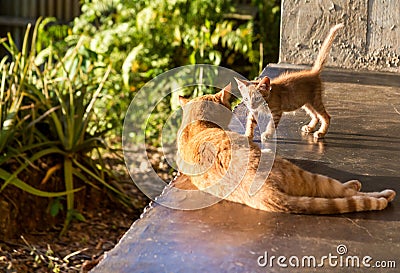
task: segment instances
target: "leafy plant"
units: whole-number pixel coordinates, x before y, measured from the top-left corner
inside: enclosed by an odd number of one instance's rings
[[[81,39],[76,46],[67,51],[66,55],[61,57],[52,52],[50,47],[47,57],[41,56],[46,62],[37,63],[36,66],[43,66],[43,70],[35,70],[41,82],[38,86],[30,85],[31,91],[36,98],[38,104],[42,105],[44,113],[52,112],[48,114],[49,130],[49,135],[47,139],[55,142],[48,150],[53,154],[62,156],[62,161],[66,191],[74,190],[74,180],[78,179],[93,187],[98,188],[94,182],[98,183],[124,198],[124,194],[105,181],[107,177],[107,171],[101,159],[101,149],[106,148],[102,136],[106,131],[100,130],[91,122],[94,118],[94,105],[102,95],[103,87],[111,71],[111,66],[107,67],[103,75],[98,75],[97,70],[104,71],[104,67],[91,62],[91,54],[96,54],[84,47],[84,38]],[[74,194],[70,192],[67,196],[67,210],[68,210],[65,227],[72,218],[83,219],[81,215],[74,210]],[[95,162],[91,156],[94,151],[99,163]]]
[[[19,179],[17,175],[28,168],[31,163],[42,156],[42,153],[33,154],[29,159],[26,155],[28,150],[40,148],[44,143],[36,144],[33,140],[33,134],[27,123],[33,118],[31,101],[28,100],[29,94],[25,91],[25,86],[28,82],[34,80],[31,72],[32,60],[34,52],[28,50],[28,44],[30,29],[29,25],[24,38],[22,50],[19,51],[11,36],[8,36],[8,44],[6,39],[2,39],[0,42],[11,54],[12,60],[8,62],[9,56],[4,57],[0,63],[1,76],[0,95],[0,151],[1,155],[0,159],[0,179],[4,182],[1,183],[0,192],[4,190],[7,185],[13,185],[31,194],[46,197],[55,197],[67,194],[72,194],[77,190],[73,190],[69,192],[47,192],[39,190]],[[21,165],[14,173],[10,173],[7,169],[1,167],[10,162],[17,162]],[[35,28],[33,36],[37,33]]]
[[[106,67],[93,61],[98,58],[91,55],[96,54],[84,46],[85,38],[81,38],[75,47],[69,49],[63,56],[51,45],[37,52],[37,35],[44,29],[40,21],[36,26],[29,42],[30,32],[30,25],[27,29],[23,49],[20,53],[10,37],[7,42],[3,40],[3,45],[10,53],[12,59],[10,63],[2,62],[3,73],[1,94],[2,102],[2,140],[1,147],[7,147],[0,163],[5,164],[13,158],[18,161],[19,166],[12,174],[0,168],[0,176],[4,181],[0,190],[4,189],[9,184],[13,184],[30,193],[47,197],[66,195],[67,213],[63,233],[72,219],[84,220],[83,216],[75,210],[74,196],[76,191],[82,189],[76,187],[78,181],[85,183],[99,190],[100,185],[118,194],[123,202],[127,201],[126,196],[106,180],[112,174],[107,169],[102,159],[102,152],[107,148],[102,138],[106,131],[96,127],[95,105],[98,100],[103,98],[103,87],[111,71],[111,66]],[[19,180],[17,176],[33,167],[36,161],[46,157],[52,157],[57,164],[48,170],[42,184],[46,183],[56,170],[61,169],[64,175],[63,179],[66,191],[60,193],[42,192]],[[32,44],[30,50],[26,49],[27,44]],[[15,145],[8,145],[10,141],[14,141]]]

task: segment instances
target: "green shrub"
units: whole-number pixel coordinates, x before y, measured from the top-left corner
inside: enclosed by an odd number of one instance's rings
[[[111,71],[111,66],[106,67],[102,64],[94,61],[98,58],[95,53],[85,47],[85,37],[81,38],[75,47],[70,48],[62,56],[52,45],[40,51],[36,51],[38,47],[36,39],[43,29],[43,23],[37,23],[32,36],[28,25],[21,53],[13,42],[11,37],[2,41],[3,46],[9,51],[11,59],[8,63],[4,58],[0,65],[3,72],[2,76],[0,113],[1,123],[0,147],[3,155],[0,162],[0,167],[8,166],[11,161],[16,168],[11,174],[5,169],[0,169],[0,193],[9,185],[14,185],[32,194],[48,197],[53,197],[66,195],[67,207],[67,213],[64,227],[66,228],[71,219],[83,219],[81,214],[75,210],[74,196],[78,185],[88,185],[97,189],[104,187],[118,194],[122,201],[126,201],[126,196],[105,180],[111,176],[102,160],[102,154],[106,148],[103,137],[106,131],[96,125],[98,118],[94,110],[98,101],[103,98],[104,86]],[[63,180],[66,192],[57,193],[40,191],[17,178],[24,171],[35,169],[35,164],[39,159],[51,157],[56,165],[48,169],[46,175],[41,184],[44,184],[53,173],[55,169],[61,169],[63,173]],[[28,51],[27,44],[33,45]]]
[[[253,50],[253,20],[243,21],[231,19],[225,15],[236,12],[232,1],[196,0],[149,0],[145,1],[103,0],[87,0],[83,2],[81,16],[75,19],[72,32],[78,36],[83,35],[87,37],[87,47],[92,51],[100,54],[97,61],[107,64],[112,64],[113,69],[108,82],[105,86],[113,100],[106,101],[99,109],[107,113],[107,122],[106,126],[116,128],[115,134],[120,135],[125,112],[136,91],[140,89],[145,83],[163,72],[179,66],[197,63],[230,66],[235,59],[242,59],[249,63],[258,63],[258,47]],[[169,105],[165,106],[162,112],[155,113],[155,117],[147,129],[151,132],[153,144],[157,144],[159,140],[159,129],[162,117],[166,117],[171,109]],[[255,68],[256,74],[258,70],[257,64]]]
[[[24,171],[30,164],[42,155],[29,153],[30,150],[38,150],[44,147],[43,142],[37,143],[36,133],[34,129],[31,125],[37,116],[36,110],[32,100],[30,98],[31,94],[25,87],[36,80],[33,69],[33,62],[35,55],[34,47],[28,49],[30,29],[28,25],[21,52],[16,46],[11,36],[4,38],[0,41],[10,54],[11,60],[8,56],[4,57],[0,63],[1,78],[0,93],[0,179],[0,193],[9,185],[13,185],[31,194],[47,197],[53,197],[65,195],[65,192],[55,193],[41,191],[22,181],[17,177],[18,173]],[[11,162],[16,162],[19,166],[18,170],[12,173],[3,166]],[[34,40],[38,31],[36,28],[33,34]]]

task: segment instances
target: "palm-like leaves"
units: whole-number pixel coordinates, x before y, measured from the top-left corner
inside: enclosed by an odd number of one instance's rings
[[[96,102],[102,95],[103,87],[112,68],[93,64],[90,59],[92,52],[85,48],[83,38],[63,56],[59,56],[52,46],[36,52],[36,38],[38,30],[44,30],[39,21],[31,35],[29,25],[25,37],[23,49],[20,53],[10,37],[8,41],[2,40],[2,44],[10,52],[11,60],[3,59],[0,64],[0,68],[2,72],[0,90],[0,119],[1,123],[0,144],[0,151],[2,155],[0,161],[0,192],[10,185],[16,186],[31,194],[47,197],[67,195],[67,206],[68,210],[65,228],[73,217],[82,218],[74,210],[74,194],[77,190],[75,181],[78,179],[91,185],[100,184],[122,196],[124,195],[106,181],[105,168],[98,168],[89,155],[95,149],[104,148],[101,132],[90,130],[90,124],[93,119],[94,109]],[[41,191],[19,179],[18,175],[32,166],[39,159],[51,156],[62,159],[62,168],[64,175],[65,192],[47,192]],[[16,171],[11,173],[1,167],[13,160],[19,165]],[[29,36],[32,47],[28,51],[27,47]],[[46,130],[40,128],[39,124],[46,124]],[[53,172],[49,170],[46,181]]]

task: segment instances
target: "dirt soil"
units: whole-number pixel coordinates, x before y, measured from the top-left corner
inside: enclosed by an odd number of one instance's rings
[[[104,253],[112,249],[134,221],[138,219],[144,208],[150,201],[143,193],[141,193],[131,181],[127,174],[123,181],[123,188],[127,191],[130,196],[135,197],[135,208],[128,209],[117,203],[106,202],[106,207],[99,205],[89,211],[81,211],[86,220],[83,222],[73,221],[65,235],[60,238],[61,225],[55,226],[47,232],[32,232],[21,234],[17,238],[4,240],[0,238],[0,273],[29,272],[87,272],[95,266],[102,258]],[[175,173],[171,173],[168,165],[159,163],[165,159],[159,150],[153,149],[149,158],[157,173],[166,180],[172,179]]]
[[[6,241],[0,241],[0,272],[86,272],[92,268],[101,258],[104,253],[112,248],[135,220],[139,215],[139,211],[126,212],[104,208],[95,212],[84,213],[87,222],[73,222],[67,232],[63,237],[59,237],[61,228],[48,231],[50,232],[21,234],[19,238]]]

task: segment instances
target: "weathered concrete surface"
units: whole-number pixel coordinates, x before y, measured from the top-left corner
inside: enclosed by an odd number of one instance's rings
[[[299,272],[398,272],[400,263],[400,87],[334,82],[328,82],[326,86],[325,98],[327,111],[332,115],[332,124],[325,139],[314,144],[311,136],[301,136],[300,126],[308,122],[308,117],[301,111],[284,115],[278,129],[277,147],[278,153],[308,170],[328,175],[341,180],[359,179],[363,184],[363,189],[369,191],[387,188],[396,189],[398,196],[385,211],[357,213],[334,216],[312,216],[269,213],[253,209],[240,204],[223,201],[201,210],[185,211],[169,209],[153,202],[124,236],[119,243],[92,272],[96,273],[123,272]],[[279,267],[276,258],[263,267],[265,252],[270,257],[286,256],[284,263],[290,268]],[[369,256],[373,259],[365,265],[377,266],[376,262],[384,262],[387,267],[394,265],[398,268],[366,268],[361,261]],[[288,259],[293,256],[300,259],[300,267],[290,266]],[[188,182],[186,176],[181,176],[173,183],[182,185]],[[176,198],[167,189],[160,198]],[[308,266],[309,256],[315,256],[316,261]],[[270,76],[274,73],[273,69],[264,71]],[[347,249],[346,253],[340,252],[344,245]],[[333,257],[331,262],[322,256]],[[295,265],[296,258],[291,259]]]
[[[400,1],[383,1],[367,0],[363,1],[331,0],[309,0],[303,1],[282,0],[281,40],[280,53],[280,63],[301,64],[312,64],[317,56],[320,47],[330,28],[337,23],[345,23],[345,28],[339,32],[337,39],[333,45],[328,66],[361,70],[368,70],[394,72],[400,72]]]

